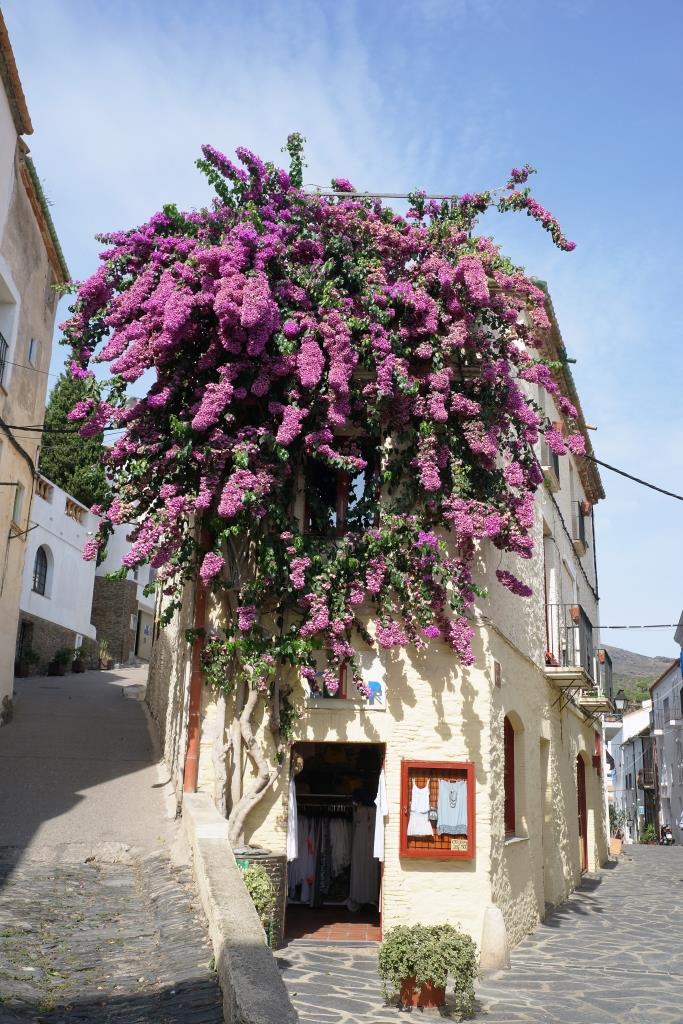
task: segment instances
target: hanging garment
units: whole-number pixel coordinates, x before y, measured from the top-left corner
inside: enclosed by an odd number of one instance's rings
[[[298,857],[298,823],[296,789],[293,776],[289,783],[288,806],[287,839],[287,861],[290,862],[294,860]]]
[[[437,822],[437,834],[467,835],[468,824],[467,815],[467,783],[463,780],[451,781],[440,779],[438,789]]]
[[[382,769],[379,777],[377,794],[375,798],[375,805],[376,809],[374,833],[373,856],[382,863],[384,859],[384,819],[388,812],[388,807],[385,776],[384,770]]]
[[[301,903],[312,903],[315,894],[316,870],[320,832],[320,820],[314,818],[306,819],[304,842],[300,847],[301,873]]]
[[[350,866],[351,860],[352,826],[352,822],[343,818],[332,818],[330,822],[330,835],[332,878],[338,877],[344,870]]]
[[[359,905],[377,902],[379,890],[379,866],[373,855],[374,828],[376,811],[375,807],[355,806],[354,811],[354,819],[349,896],[349,909],[356,909]]]
[[[413,781],[409,820],[407,828],[407,836],[433,836],[432,826],[428,819],[430,799],[429,782],[423,787],[419,787]]]

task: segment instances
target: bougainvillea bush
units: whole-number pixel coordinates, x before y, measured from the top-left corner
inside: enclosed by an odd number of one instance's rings
[[[359,690],[364,687],[353,656],[360,642],[387,648],[447,643],[464,665],[472,662],[467,611],[476,596],[471,567],[476,544],[485,538],[504,552],[530,558],[535,492],[543,478],[532,448],[543,428],[551,450],[582,452],[582,434],[552,430],[524,390],[524,381],[558,392],[543,355],[543,336],[549,327],[542,290],[472,228],[486,209],[523,210],[540,222],[560,248],[571,249],[554,218],[533,199],[526,184],[531,167],[513,171],[506,189],[435,203],[416,192],[404,217],[377,200],[354,195],[350,182],[336,178],[332,197],[302,190],[302,139],[294,134],[288,141],[290,171],[280,169],[239,148],[237,164],[207,145],[198,164],[216,190],[212,208],[185,213],[169,205],[139,228],[105,235],[100,268],[79,288],[64,335],[72,350],[71,373],[90,382],[91,394],[70,413],[86,437],[113,423],[123,430],[105,457],[112,490],[97,538],[87,543],[86,557],[96,557],[115,524],[131,522],[134,541],[124,568],[150,561],[167,600],[167,617],[181,602],[185,583],[198,575],[224,602],[223,629],[206,638],[204,662],[210,680],[227,691],[239,684],[277,704],[276,728],[290,718],[281,666],[296,665],[316,686],[314,652],[326,651],[325,691],[333,694],[344,664]],[[126,394],[148,370],[155,378],[145,397],[131,403]],[[529,591],[510,571],[499,571],[500,584],[521,595]],[[104,385],[95,381],[92,363],[108,363],[111,375]],[[564,396],[556,399],[569,422],[577,413]]]

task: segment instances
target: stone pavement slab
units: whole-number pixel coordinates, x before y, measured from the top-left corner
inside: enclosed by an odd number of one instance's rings
[[[220,1024],[223,1020],[222,996],[212,964],[212,953],[188,866],[171,866],[170,847],[178,831],[165,798],[165,782],[142,703],[124,699],[124,689],[145,683],[146,670],[128,669],[51,678],[37,677],[18,681],[14,721],[0,730],[0,1024]]]
[[[474,1020],[483,1024],[683,1024],[683,847],[626,847],[618,863],[608,865],[595,876],[588,877],[567,902],[550,913],[545,923],[511,952],[511,970],[498,972],[477,982],[477,1007]],[[404,1011],[385,1005],[376,971],[377,947],[373,945],[328,945],[295,941],[277,954],[283,978],[302,1021],[332,1024],[354,1024],[443,1019],[437,1011]]]

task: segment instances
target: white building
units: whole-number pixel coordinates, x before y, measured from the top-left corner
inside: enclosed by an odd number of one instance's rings
[[[651,685],[653,728],[659,789],[659,825],[671,825],[676,842],[683,842],[683,830],[680,826],[683,810],[683,719],[682,715],[683,687],[680,662],[677,660]]]
[[[636,841],[646,821],[651,819],[654,805],[655,782],[652,758],[652,739],[650,733],[650,715],[653,701],[645,701],[638,709],[624,713],[620,728],[610,736],[611,730],[606,732],[606,742],[615,766],[613,783],[614,807],[617,814],[623,813],[625,820],[624,828],[626,841]]]
[[[82,554],[85,540],[97,530],[100,521],[89,510],[43,476],[36,478],[31,510],[20,602],[20,615],[16,655],[18,663],[27,662],[30,650],[39,659],[30,666],[35,671],[43,671],[59,648],[76,649],[84,644],[92,657],[96,643],[96,630],[91,621],[91,614],[95,574],[95,563],[84,561]]]

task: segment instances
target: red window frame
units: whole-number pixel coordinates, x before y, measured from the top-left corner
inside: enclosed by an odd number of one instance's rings
[[[351,476],[346,470],[336,470],[336,527],[330,532],[329,536],[338,537],[344,536],[348,531],[348,523],[349,491]],[[311,511],[308,488],[306,484],[306,467],[312,463],[304,463],[304,486],[305,490],[304,519],[304,534],[321,536],[311,526]],[[380,512],[379,508],[380,490],[379,480],[376,495],[377,501],[377,508],[374,518],[373,525],[378,527]]]
[[[505,715],[504,722],[504,812],[505,837],[514,836],[516,832],[515,783],[515,733],[514,728],[509,718]]]
[[[457,859],[471,860],[475,858],[476,844],[475,790],[475,762],[434,761],[424,760],[402,760],[401,769],[401,793],[400,840],[399,848],[400,856],[408,858]],[[466,848],[460,849],[447,848],[451,839],[449,835],[435,836],[430,842],[429,837],[411,837],[406,833],[410,814],[410,784],[414,778],[425,776],[433,780],[439,777],[453,779],[463,779],[467,785],[467,797],[468,831]]]

